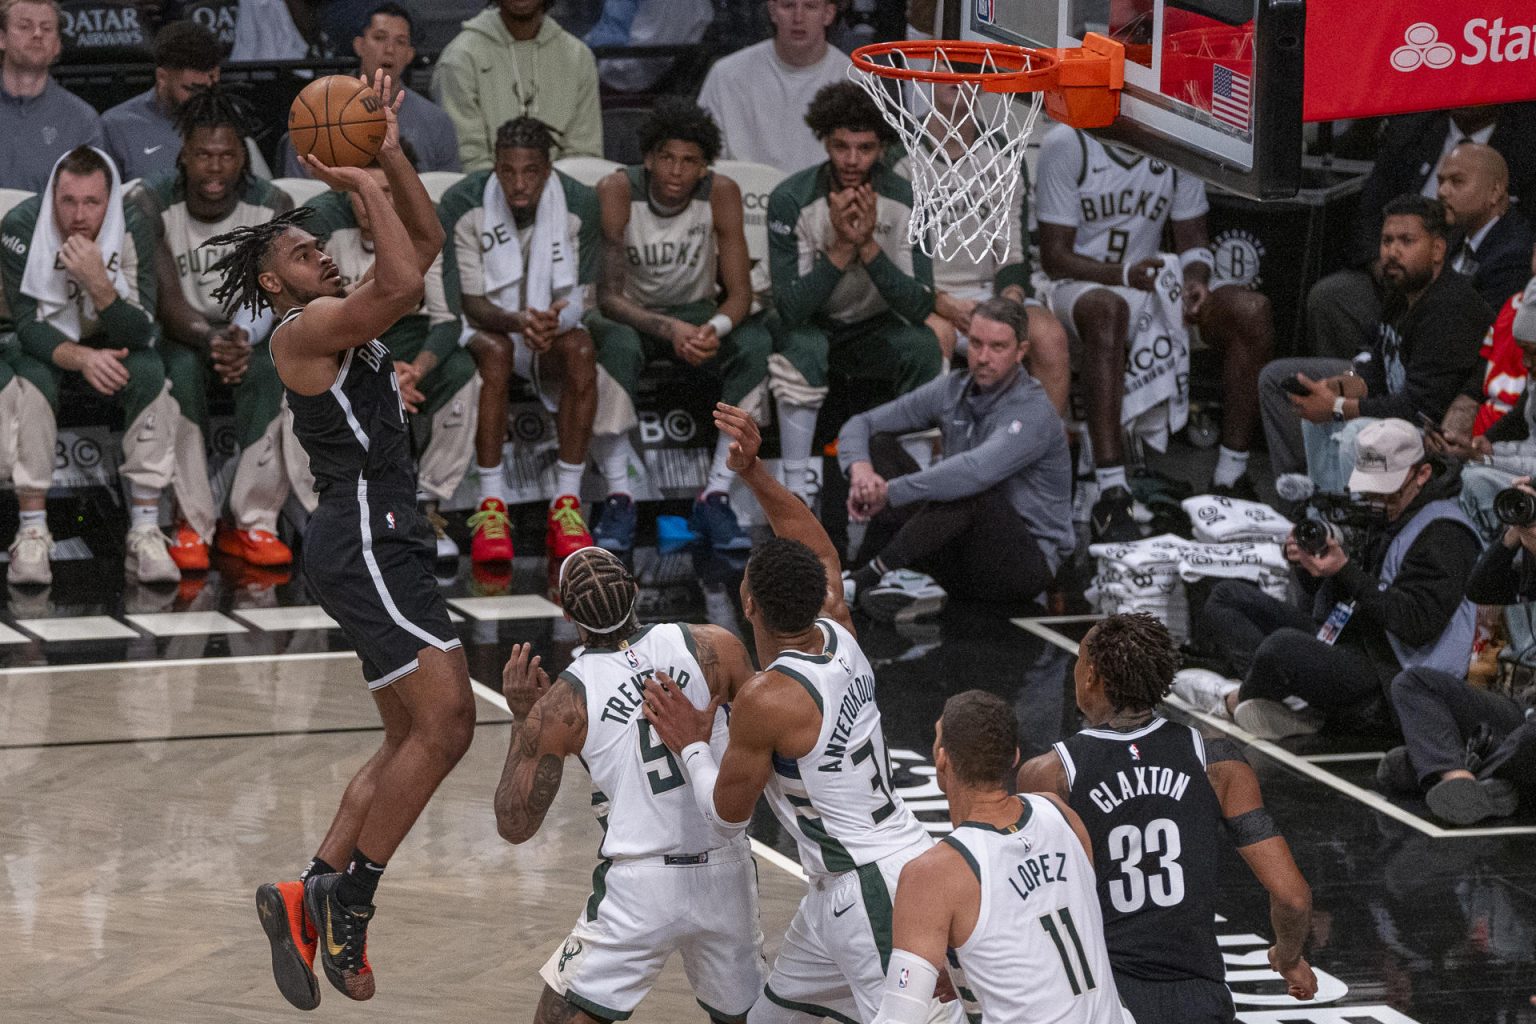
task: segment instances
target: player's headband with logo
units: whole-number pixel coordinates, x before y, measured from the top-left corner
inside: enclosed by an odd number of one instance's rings
[[[633,614],[634,605],[638,598],[638,586],[634,586],[636,582],[628,569],[618,557],[602,548],[586,547],[571,553],[561,563],[557,579],[557,588],[567,615],[573,623],[590,633],[601,635],[616,632],[629,622]],[[610,562],[620,570],[622,581],[633,586],[629,605],[614,625],[603,627],[595,627],[581,621],[572,611],[565,590],[565,579],[567,570],[578,557],[590,556]]]

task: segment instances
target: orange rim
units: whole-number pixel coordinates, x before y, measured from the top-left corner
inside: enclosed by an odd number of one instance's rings
[[[1006,92],[1041,91],[1054,87],[1061,59],[1050,51],[1002,43],[946,40],[897,40],[866,45],[855,50],[851,56],[852,63],[863,72],[889,79],[945,84],[972,83],[989,91]],[[979,65],[989,60],[997,70],[964,72],[928,70],[877,63],[874,59],[899,52],[909,61],[936,60],[941,57],[952,63]]]

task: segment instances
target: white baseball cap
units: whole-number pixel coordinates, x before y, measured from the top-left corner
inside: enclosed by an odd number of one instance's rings
[[[1425,449],[1421,432],[1406,420],[1389,418],[1371,424],[1360,431],[1355,440],[1355,465],[1348,482],[1349,491],[1373,494],[1391,494],[1401,488],[1413,468],[1425,458]]]

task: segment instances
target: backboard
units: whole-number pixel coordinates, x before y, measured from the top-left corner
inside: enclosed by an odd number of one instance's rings
[[[1086,32],[1101,32],[1125,45],[1125,80],[1119,117],[1112,127],[1093,131],[1104,140],[1125,145],[1243,195],[1260,199],[1293,196],[1299,187],[1302,132],[1304,6],[1301,0],[945,0],[940,11],[939,36],[1041,47],[1079,46]]]

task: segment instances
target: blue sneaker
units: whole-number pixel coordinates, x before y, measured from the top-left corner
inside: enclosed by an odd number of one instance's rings
[[[593,541],[596,546],[612,552],[626,553],[632,550],[637,526],[637,516],[635,504],[628,495],[616,494],[608,497],[603,504],[593,532]]]
[[[733,551],[746,550],[752,547],[751,537],[742,527],[730,505],[729,496],[722,492],[714,492],[694,501],[689,522],[690,529],[702,536],[715,551]]]

